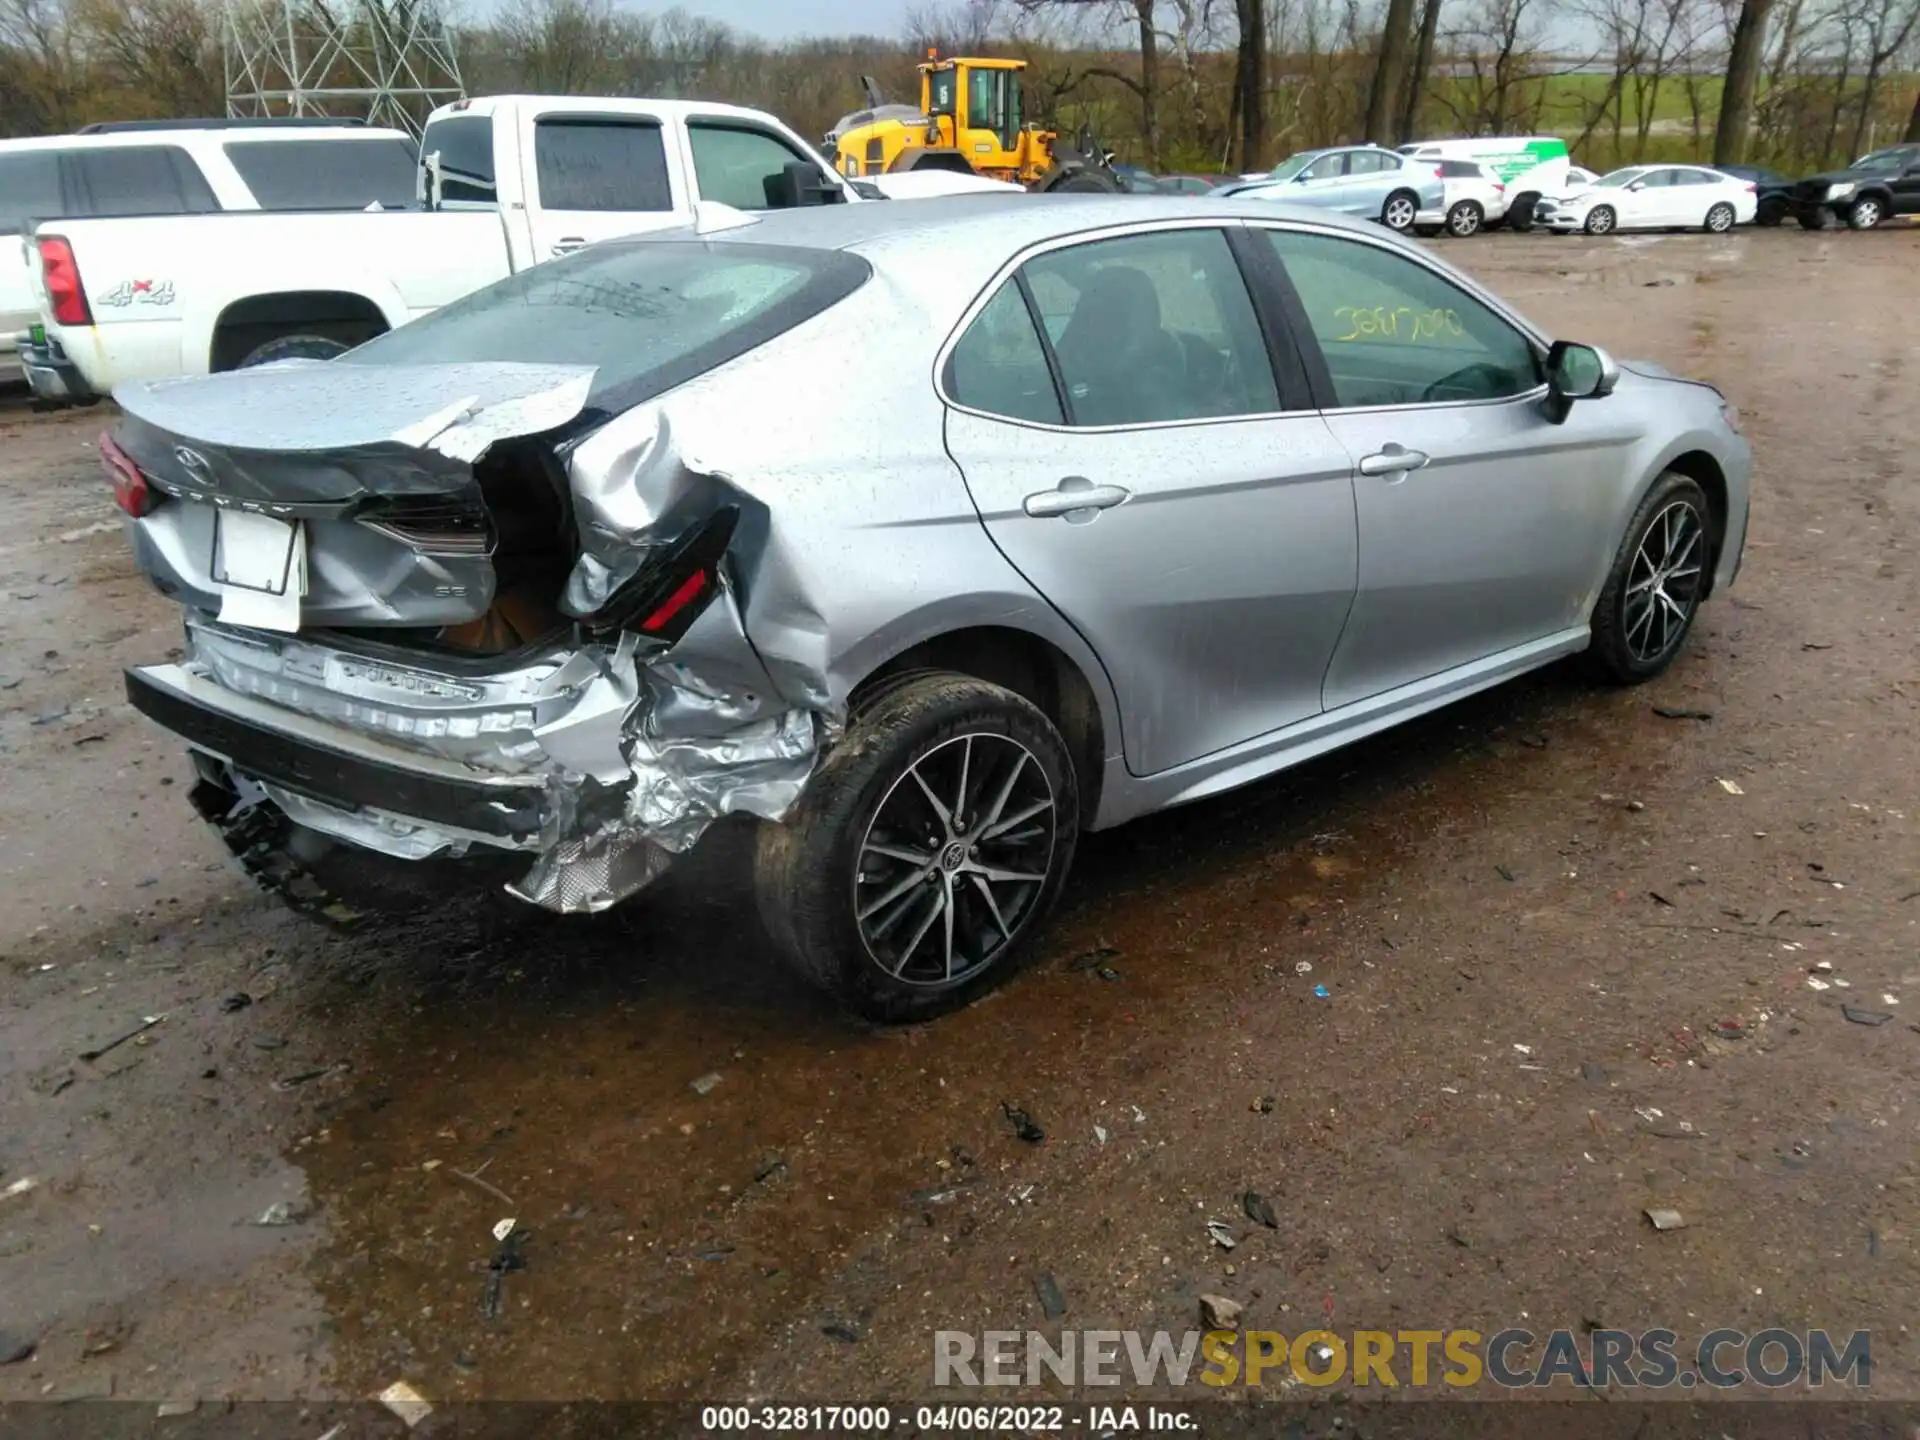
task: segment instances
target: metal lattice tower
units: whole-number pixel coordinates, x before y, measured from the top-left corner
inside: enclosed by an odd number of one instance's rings
[[[465,97],[450,27],[435,0],[260,0],[229,0],[224,12],[223,45],[228,116],[297,116],[349,118],[406,130],[417,137],[432,108]]]

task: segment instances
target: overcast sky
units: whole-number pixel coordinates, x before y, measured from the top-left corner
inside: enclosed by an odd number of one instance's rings
[[[741,31],[776,40],[807,36],[865,33],[889,36],[902,35],[911,0],[699,0],[684,7],[706,19],[722,22]],[[645,3],[633,7],[644,11],[668,8],[666,3]]]

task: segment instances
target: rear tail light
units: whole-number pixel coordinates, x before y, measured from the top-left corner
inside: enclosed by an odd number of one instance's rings
[[[617,590],[587,622],[595,631],[626,629],[670,645],[679,642],[724,586],[720,568],[739,520],[739,509],[727,506],[704,520],[670,550]]]
[[[1498,194],[1504,194],[1506,188],[1503,183],[1495,182],[1492,187]]]
[[[64,238],[53,236],[37,239],[37,245],[43,277],[55,321],[64,326],[91,326],[93,321],[71,246]]]
[[[1744,186],[1744,188],[1748,193],[1757,193],[1757,184],[1749,183]]]
[[[132,518],[141,518],[152,508],[152,495],[144,474],[108,434],[103,433],[98,443],[103,465],[111,479],[115,505]]]

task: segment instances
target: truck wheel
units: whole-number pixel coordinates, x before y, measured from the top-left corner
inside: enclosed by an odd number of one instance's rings
[[[1057,167],[1042,179],[1035,188],[1041,193],[1094,193],[1115,194],[1122,193],[1122,188],[1115,178],[1103,171],[1090,167]]]
[[[1044,919],[1064,884],[1077,841],[1079,804],[1075,771],[1060,733],[1038,708],[1002,687],[956,673],[930,672],[903,678],[860,711],[840,743],[829,752],[785,822],[763,826],[755,866],[755,888],[763,922],[785,959],[800,974],[870,1020],[920,1020],[957,1008],[1013,973],[1025,941]]]
[[[1504,222],[1506,227],[1516,233],[1527,233],[1534,227],[1534,213],[1540,197],[1535,192],[1523,192],[1511,202]]]
[[[1846,218],[1849,228],[1858,231],[1870,230],[1878,226],[1884,218],[1885,208],[1879,197],[1865,196],[1856,200],[1847,212]]]
[[[350,347],[340,341],[313,334],[295,334],[280,337],[262,344],[246,354],[235,368],[248,368],[287,359],[304,358],[328,360],[346,352]]]
[[[1760,226],[1777,227],[1783,222],[1788,210],[1787,202],[1776,198],[1770,198],[1760,202],[1756,213],[1755,224]]]
[[[1808,213],[1801,213],[1797,218],[1800,225],[1803,229],[1811,231],[1821,231],[1829,228],[1831,218],[1828,211],[1823,209]]]

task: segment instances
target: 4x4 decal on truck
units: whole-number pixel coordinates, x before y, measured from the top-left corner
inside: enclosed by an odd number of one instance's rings
[[[150,279],[123,281],[111,290],[94,298],[98,303],[115,307],[125,307],[135,303],[154,305],[171,305],[176,297],[173,281],[157,281]]]

